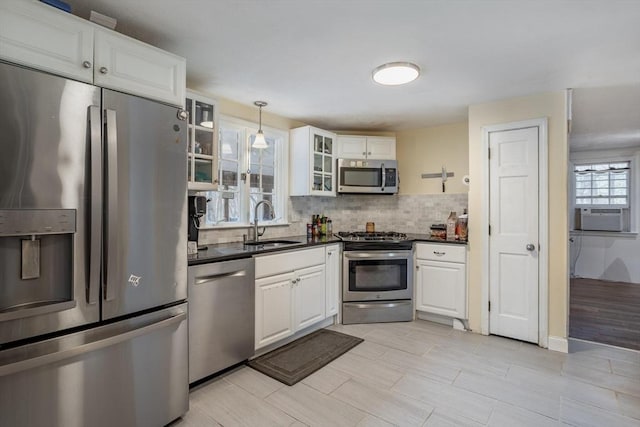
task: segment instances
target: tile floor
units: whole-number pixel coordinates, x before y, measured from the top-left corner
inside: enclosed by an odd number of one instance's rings
[[[332,329],[365,338],[364,342],[291,388],[247,367],[240,368],[197,387],[190,393],[190,412],[171,426],[187,427],[224,426],[423,426],[547,426],[556,425],[619,427],[640,425],[640,352],[611,349],[585,349],[569,354],[547,351],[534,345],[497,337],[466,333],[426,321],[408,323],[353,325],[335,325]]]

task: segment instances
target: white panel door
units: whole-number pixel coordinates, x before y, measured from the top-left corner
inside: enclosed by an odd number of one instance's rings
[[[286,337],[293,333],[293,321],[292,290],[295,280],[295,274],[293,272],[257,279],[255,283],[256,288],[255,327],[255,348],[257,349]]]
[[[306,268],[297,271],[294,288],[294,308],[295,318],[294,331],[297,331],[324,319],[325,317],[325,264]]]
[[[491,132],[489,136],[490,158],[490,240],[489,263],[490,313],[489,333],[538,343],[539,290],[538,255],[539,221],[538,216],[538,162],[539,130],[537,126],[528,128]]]

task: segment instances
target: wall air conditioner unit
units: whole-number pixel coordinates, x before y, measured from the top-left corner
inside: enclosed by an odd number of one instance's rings
[[[581,208],[581,230],[598,231],[622,231],[622,208]]]

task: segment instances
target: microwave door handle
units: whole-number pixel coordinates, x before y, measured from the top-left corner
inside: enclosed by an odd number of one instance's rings
[[[381,184],[382,189],[384,189],[386,185],[386,175],[384,163],[381,164],[382,182],[382,186]]]

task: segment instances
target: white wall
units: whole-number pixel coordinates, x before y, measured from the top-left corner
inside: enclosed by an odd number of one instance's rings
[[[572,163],[586,160],[601,161],[612,161],[632,158],[630,233],[576,231],[571,233],[570,253],[571,273],[576,277],[588,278],[635,283],[640,283],[640,239],[637,234],[638,230],[640,205],[640,174],[637,169],[640,165],[640,152],[637,147],[633,148],[610,150],[598,150],[571,152],[570,159]],[[574,205],[570,206],[570,220],[573,225]]]
[[[633,283],[640,283],[640,240],[637,235],[613,236],[584,232],[584,235],[575,231],[572,235],[571,252],[571,259],[574,276],[579,277]]]

